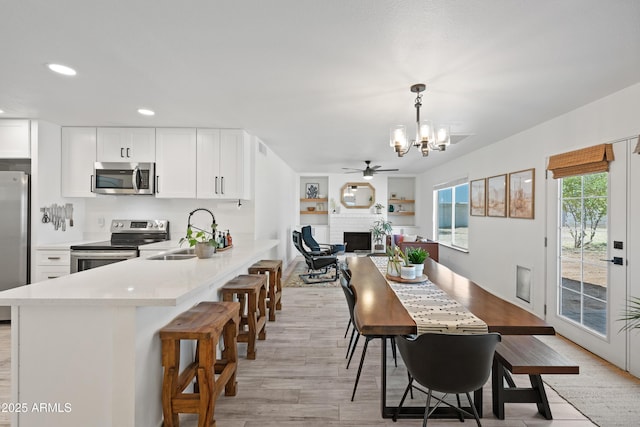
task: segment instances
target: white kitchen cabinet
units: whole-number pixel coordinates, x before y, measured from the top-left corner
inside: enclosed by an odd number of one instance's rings
[[[0,158],[8,159],[15,158],[30,158],[30,127],[29,120],[0,120]]]
[[[96,157],[98,162],[155,162],[155,128],[107,128],[97,128],[97,148]]]
[[[94,164],[96,160],[96,127],[62,127],[61,154],[61,195],[64,197],[95,197],[95,194],[91,191],[94,168]]]
[[[31,282],[33,283],[58,277],[70,274],[70,252],[68,248],[67,249],[53,250],[49,249],[45,250],[38,249],[36,252],[36,260],[35,277],[32,278]]]
[[[196,128],[157,128],[156,133],[156,198],[196,198]]]
[[[250,137],[244,130],[228,129],[197,129],[197,198],[235,199],[250,199]]]

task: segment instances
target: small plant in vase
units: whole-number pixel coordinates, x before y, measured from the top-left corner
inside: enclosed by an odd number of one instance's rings
[[[407,257],[410,263],[415,266],[416,270],[416,277],[422,277],[424,268],[424,262],[429,255],[429,253],[422,248],[419,247],[415,248],[407,248]]]
[[[388,263],[387,266],[387,276],[398,277],[401,275],[401,267],[404,263],[402,256],[402,253],[397,246],[393,248],[389,247],[387,250]]]
[[[416,278],[415,268],[416,267],[410,264],[406,254],[403,252],[397,246],[392,249],[390,247],[387,251],[388,260],[387,269],[387,276],[400,277],[403,279],[411,280]]]
[[[382,214],[382,212],[384,209],[384,205],[383,205],[380,203],[376,203],[374,206],[376,214]]]

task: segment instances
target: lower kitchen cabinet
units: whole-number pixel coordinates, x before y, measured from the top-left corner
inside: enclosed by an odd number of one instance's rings
[[[38,249],[36,252],[35,269],[35,273],[31,281],[33,283],[50,279],[70,274],[70,252],[68,248],[64,249],[54,250],[50,249],[42,250]]]

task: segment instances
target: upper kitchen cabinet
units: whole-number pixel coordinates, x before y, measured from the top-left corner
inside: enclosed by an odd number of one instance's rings
[[[243,130],[235,129],[198,129],[197,134],[197,198],[238,199],[250,199],[250,163],[251,155],[249,134]]]
[[[98,162],[154,162],[156,153],[155,148],[156,137],[154,128],[109,128],[97,128],[97,151],[96,156]]]
[[[196,198],[196,159],[197,155],[196,144],[196,128],[157,128],[156,133],[156,198]]]
[[[96,127],[62,127],[61,154],[61,195],[64,197],[96,197],[92,190],[92,182],[94,170],[94,164],[96,160]]]
[[[30,129],[29,120],[0,120],[0,158],[8,159],[17,158],[30,158]]]

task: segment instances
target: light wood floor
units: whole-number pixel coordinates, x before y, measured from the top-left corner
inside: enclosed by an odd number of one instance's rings
[[[215,412],[218,427],[261,427],[402,426],[421,426],[421,420],[403,420],[396,423],[381,418],[379,404],[380,371],[379,340],[372,341],[368,349],[363,372],[354,403],[349,401],[364,339],[360,342],[350,369],[346,370],[345,356],[347,341],[343,337],[348,317],[346,303],[341,288],[284,288],[283,293],[283,310],[279,312],[276,322],[267,322],[267,340],[258,342],[256,360],[246,360],[246,344],[239,344],[240,356],[238,379],[238,394],[234,397],[221,396],[217,401]],[[554,421],[547,421],[537,414],[535,404],[508,404],[506,408],[506,420],[496,420],[491,411],[490,387],[485,387],[483,426],[536,426],[579,427],[592,425],[583,415],[549,388],[548,390]],[[9,326],[0,325],[0,402],[9,402]],[[398,402],[406,383],[406,372],[399,361],[399,368],[395,368],[391,359],[389,365],[390,402]],[[429,426],[460,425],[458,420],[432,420]],[[196,426],[195,416],[181,416],[183,427]],[[0,426],[8,426],[8,417],[0,412]],[[424,403],[422,396],[416,394],[416,402]],[[476,425],[470,420],[463,425]]]

